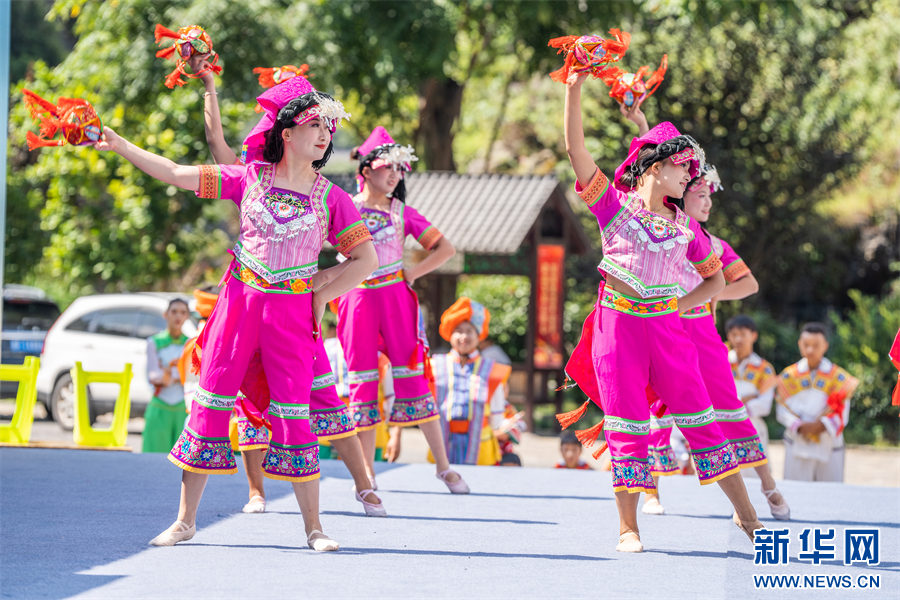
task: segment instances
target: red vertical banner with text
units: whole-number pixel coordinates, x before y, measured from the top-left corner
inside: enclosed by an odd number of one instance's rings
[[[563,340],[562,323],[565,247],[561,245],[540,244],[537,248],[537,284],[536,300],[537,331],[535,336],[534,367],[538,369],[563,369]]]

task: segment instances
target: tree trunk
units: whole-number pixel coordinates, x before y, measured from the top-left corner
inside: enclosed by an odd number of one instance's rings
[[[456,167],[453,155],[452,144],[455,132],[454,128],[460,116],[463,86],[452,80],[431,78],[425,81],[421,90],[419,110],[419,125],[416,135],[416,141],[423,155],[426,168],[430,170],[447,171],[455,171]]]

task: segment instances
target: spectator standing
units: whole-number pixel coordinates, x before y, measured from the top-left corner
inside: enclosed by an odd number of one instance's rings
[[[146,410],[142,449],[144,453],[155,452],[169,452],[175,444],[184,429],[186,408],[184,397],[184,389],[177,366],[188,338],[182,331],[182,326],[189,316],[189,307],[185,300],[178,298],[171,301],[164,315],[168,328],[147,339],[147,372],[150,383],[154,385],[154,395]]]

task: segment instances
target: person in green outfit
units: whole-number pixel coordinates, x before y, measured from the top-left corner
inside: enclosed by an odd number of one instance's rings
[[[168,328],[147,339],[147,371],[149,382],[155,386],[154,395],[145,412],[145,425],[143,433],[143,452],[166,453],[170,451],[178,439],[184,428],[186,411],[183,386],[176,366],[188,337],[182,333],[182,326],[189,317],[189,307],[184,299],[172,299],[164,315]]]

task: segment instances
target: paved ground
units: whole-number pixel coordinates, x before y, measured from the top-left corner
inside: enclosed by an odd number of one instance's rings
[[[848,448],[846,456],[845,483],[853,485],[900,487],[900,448],[881,448],[860,446]],[[548,468],[554,466],[560,459],[558,438],[526,433],[517,451],[526,467]],[[48,419],[43,406],[38,404],[35,409],[36,420],[33,427],[32,441],[72,442],[72,433],[64,431],[52,421]],[[424,437],[418,429],[410,429],[404,432],[400,463],[426,463],[427,447]],[[776,479],[783,477],[784,446],[777,441],[771,444],[769,450],[770,464]],[[141,434],[144,424],[142,417],[130,420],[128,442],[135,452],[141,452]],[[14,412],[14,402],[0,399],[0,418],[9,419]],[[604,453],[600,461],[594,461],[586,450],[582,457],[591,465],[599,469],[608,458],[608,453]],[[97,418],[101,424],[111,422],[111,413]]]
[[[729,520],[730,506],[716,486],[700,488],[694,478],[671,477],[665,498],[669,514],[659,517],[641,516],[642,536],[648,552],[640,555],[616,554],[617,519],[608,473],[525,468],[461,467],[474,492],[471,496],[450,496],[428,465],[378,465],[381,493],[391,518],[366,519],[353,499],[345,468],[338,461],[323,461],[322,518],[327,531],[343,545],[340,553],[317,554],[305,548],[300,516],[287,482],[267,482],[270,513],[246,516],[238,511],[247,498],[243,475],[211,477],[198,520],[200,531],[192,541],[172,548],[149,548],[146,542],[173,521],[181,473],[162,456],[111,452],[0,448],[0,598],[193,598],[542,597],[801,598],[897,598],[900,591],[900,489],[786,482],[780,484],[793,507],[789,566],[753,566],[753,546]],[[880,566],[841,565],[842,540],[837,544],[838,560],[818,567],[798,562],[800,530],[805,527],[835,527],[839,538],[846,527],[880,527]],[[860,576],[877,576],[880,590],[757,591],[753,586],[752,574],[848,575],[854,585]],[[751,496],[761,516],[767,517],[761,495]]]

